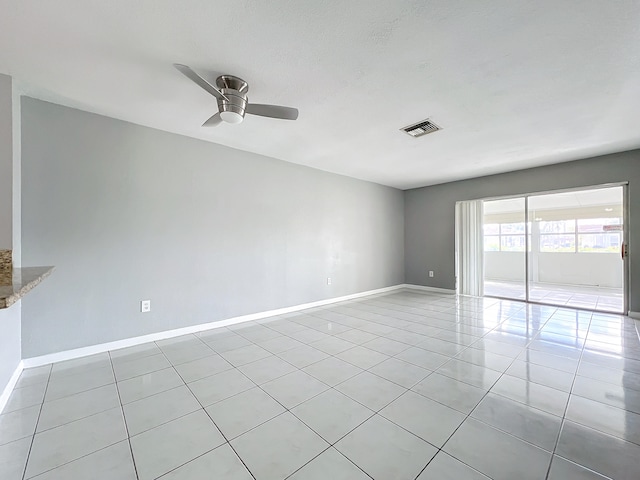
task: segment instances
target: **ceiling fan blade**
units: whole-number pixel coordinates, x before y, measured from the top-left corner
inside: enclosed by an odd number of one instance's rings
[[[202,126],[205,127],[213,127],[219,125],[222,121],[221,117],[219,112],[218,112],[207,120]]]
[[[229,100],[226,96],[213,85],[206,80],[189,67],[185,65],[176,63],[172,65],[184,75],[202,88],[209,93],[217,98],[225,100]]]
[[[298,109],[294,108],[281,106],[250,103],[246,109],[246,113],[267,117],[290,120],[296,120],[299,114]]]

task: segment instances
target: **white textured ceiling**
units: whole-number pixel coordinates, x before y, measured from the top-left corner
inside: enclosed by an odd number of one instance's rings
[[[523,1],[417,0],[318,1],[120,0],[0,0],[0,72],[14,76],[31,96],[309,166],[403,189],[564,161],[640,147],[638,108],[640,101],[640,0]],[[250,116],[243,123],[206,130],[199,125],[216,111],[216,101],[172,68],[172,62],[186,63],[196,69],[235,74],[249,81],[251,101],[299,107],[300,119],[294,123]],[[444,129],[415,140],[397,129],[428,117]]]

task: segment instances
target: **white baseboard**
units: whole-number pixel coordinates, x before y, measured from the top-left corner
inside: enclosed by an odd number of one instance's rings
[[[24,366],[23,362],[21,360],[19,363],[0,396],[0,413],[1,415],[17,382],[23,370]]]
[[[404,284],[403,287],[409,289],[425,291],[436,293],[450,294],[456,294],[456,291],[451,289],[446,289],[442,288],[425,286],[410,284]]]
[[[628,316],[637,320],[640,320],[640,312],[636,312],[630,311],[628,312]]]
[[[154,341],[162,340],[179,336],[242,323],[326,305],[367,296],[390,292],[407,287],[404,283],[397,285],[318,301],[289,307],[235,317],[219,321],[196,325],[110,342],[24,359],[22,363],[25,368],[30,368],[105,352],[138,345]]]

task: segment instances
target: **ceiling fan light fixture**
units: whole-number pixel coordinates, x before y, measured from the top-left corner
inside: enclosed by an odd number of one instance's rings
[[[242,115],[236,112],[232,111],[222,111],[221,113],[220,111],[220,116],[223,121],[227,123],[234,124],[238,124],[242,122],[244,118]]]
[[[236,76],[224,74],[217,77],[215,85],[211,83],[188,66],[175,63],[174,67],[188,78],[217,99],[218,113],[212,116],[204,123],[202,127],[213,127],[222,122],[233,124],[241,124],[246,113],[253,115],[286,120],[297,120],[299,111],[295,108],[264,104],[249,104],[247,94],[249,87],[247,82]]]

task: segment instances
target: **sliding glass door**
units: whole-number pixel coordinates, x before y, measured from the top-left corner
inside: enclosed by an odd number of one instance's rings
[[[625,308],[624,205],[624,186],[617,186],[524,196],[513,198],[482,201],[483,213],[483,279],[484,295],[523,300],[539,303],[612,312],[623,312]]]
[[[624,308],[624,260],[622,253],[624,231],[623,186],[530,196],[528,200],[529,217],[532,222],[532,248],[528,260],[528,293],[530,301],[595,310],[622,312]]]

